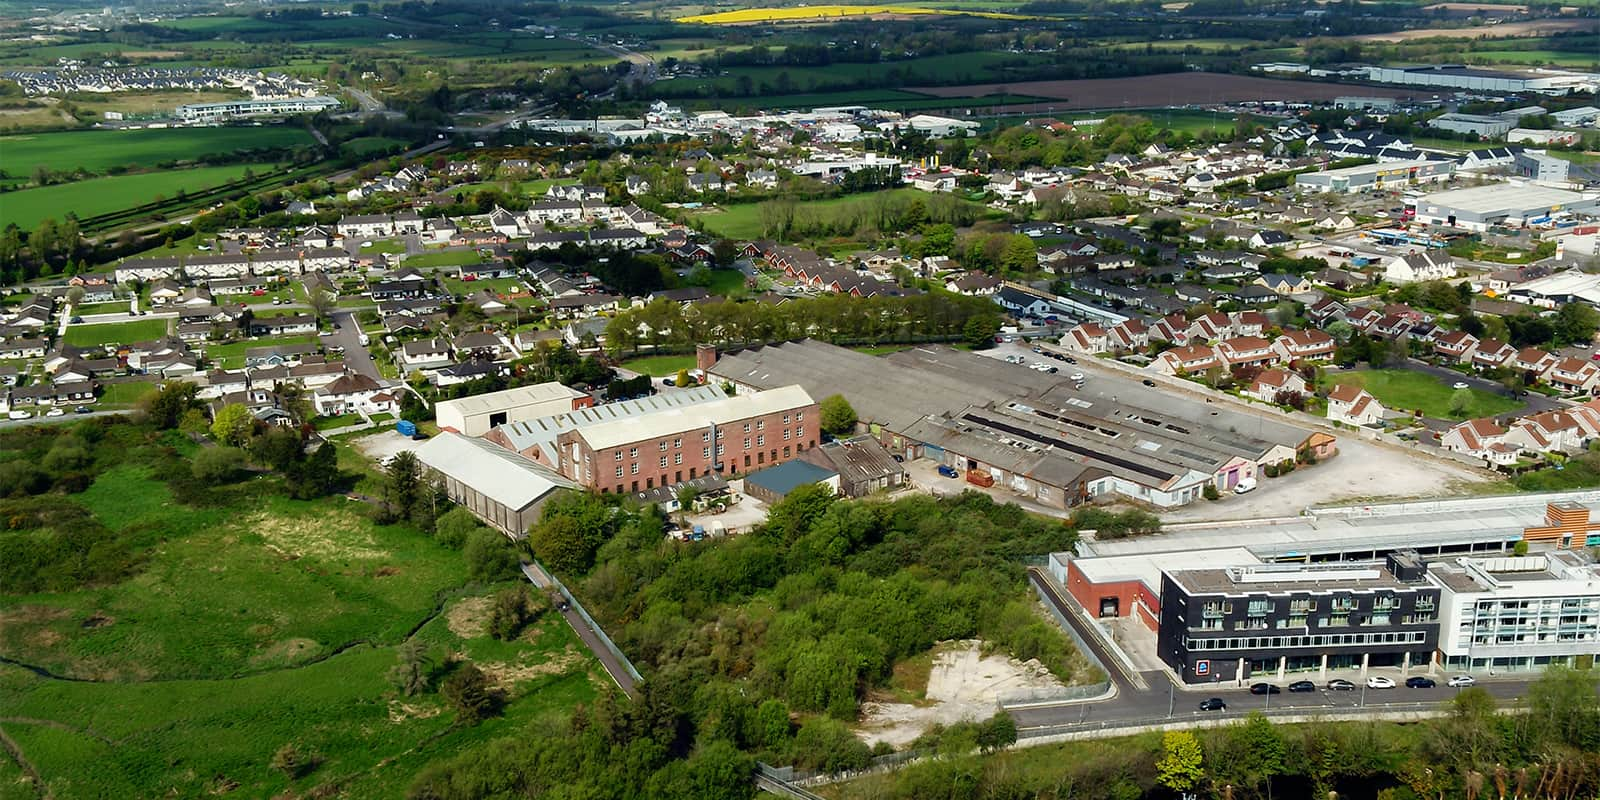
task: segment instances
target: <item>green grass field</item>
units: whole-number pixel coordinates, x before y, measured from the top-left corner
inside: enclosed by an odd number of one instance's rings
[[[487,289],[491,290],[501,297],[512,295],[511,303],[519,307],[526,308],[539,303],[538,298],[529,292],[524,282],[516,278],[507,278],[467,281],[452,277],[441,277],[440,281],[447,292],[453,295],[472,295]]]
[[[372,156],[404,150],[408,144],[405,140],[389,137],[373,136],[375,137],[359,137],[346,141],[340,145],[341,154],[361,157]]]
[[[1600,152],[1578,151],[1569,151],[1550,149],[1546,152],[1552,156],[1566,160],[1574,163],[1585,164],[1589,164],[1600,163]]]
[[[110,408],[131,408],[142,398],[157,391],[158,385],[154,383],[140,381],[123,383],[105,383],[101,385],[101,394],[95,406],[98,411]]]
[[[62,219],[69,212],[76,213],[82,219],[113,212],[155,201],[158,197],[173,198],[178,191],[194,192],[238,179],[249,169],[262,175],[274,169],[271,165],[260,164],[250,165],[241,164],[98,178],[65,184],[25,189],[0,195],[0,217],[29,230],[44,218]]]
[[[319,343],[319,337],[315,333],[301,335],[269,337],[219,344],[205,344],[200,347],[207,359],[211,360],[214,365],[226,369],[238,369],[244,366],[245,354],[248,349],[278,345],[283,346]]]
[[[475,249],[457,249],[427,252],[415,255],[408,255],[404,261],[404,266],[420,268],[439,267],[453,267],[461,265],[471,265],[480,263],[484,260]]]
[[[493,640],[486,633],[489,588],[467,584],[464,558],[411,528],[374,525],[362,505],[339,496],[305,503],[240,488],[248,508],[184,507],[137,466],[115,466],[75,499],[108,524],[159,531],[141,574],[116,584],[68,592],[0,597],[0,639],[8,657],[87,681],[50,680],[10,665],[0,668],[0,707],[7,709],[4,729],[57,798],[200,796],[232,791],[245,798],[311,794],[337,784],[339,797],[401,797],[414,774],[430,760],[504,736],[592,699],[604,678],[561,617],[547,612],[512,642]],[[448,668],[445,656],[474,661],[507,696],[504,713],[476,726],[455,726],[454,713],[437,693],[400,697],[384,677],[407,639],[428,644],[437,674]],[[287,743],[319,761],[309,775],[293,781],[270,767],[273,754]]]
[[[747,292],[745,281],[746,277],[742,271],[734,269],[715,269],[711,271],[712,279],[711,285],[706,288],[711,294],[731,298],[735,298],[741,296]]]
[[[1466,53],[1469,63],[1516,64],[1539,66],[1549,65],[1587,69],[1592,69],[1600,64],[1600,54],[1569,51],[1545,50],[1489,50],[1487,51],[1471,51]]]
[[[142,341],[149,341],[166,335],[168,328],[168,319],[141,319],[124,322],[86,325],[69,325],[65,334],[64,341],[68,344],[81,347],[105,344],[129,344]]]
[[[299,126],[275,126],[85,131],[73,131],[0,137],[0,168],[13,175],[28,176],[40,165],[59,172],[81,168],[97,174],[118,166],[149,166],[170,161],[191,160],[215,154],[231,154],[239,151],[297,146],[315,143],[309,133]]]
[[[1405,411],[1421,409],[1425,416],[1442,419],[1451,419],[1449,404],[1454,391],[1448,381],[1423,373],[1400,369],[1343,371],[1327,376],[1327,384],[1346,384],[1360,386],[1377,398],[1387,409]],[[1468,405],[1462,418],[1488,417],[1505,413],[1520,407],[1521,403],[1512,399],[1477,389],[1469,389],[1473,399]]]
[[[668,355],[643,357],[622,362],[621,366],[626,369],[657,377],[675,376],[678,370],[695,368],[695,356],[691,354],[684,355]]]
[[[724,238],[743,240],[762,238],[762,226],[758,203],[733,204],[700,214],[697,218],[711,233]],[[804,203],[807,210],[822,210],[858,202],[881,193],[851,195]],[[883,190],[889,194],[907,197],[918,197],[925,196],[919,190],[906,188]]]

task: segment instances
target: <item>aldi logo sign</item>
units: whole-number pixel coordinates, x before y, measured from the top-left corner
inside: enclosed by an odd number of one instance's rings
[[[1197,676],[1205,676],[1210,674],[1210,667],[1209,660],[1198,660],[1196,662],[1194,671]]]

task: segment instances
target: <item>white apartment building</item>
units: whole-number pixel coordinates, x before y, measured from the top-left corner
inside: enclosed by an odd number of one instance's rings
[[[1440,587],[1440,629],[1438,661],[1448,670],[1486,672],[1539,670],[1552,663],[1572,664],[1576,659],[1600,654],[1600,566],[1589,562],[1578,550],[1553,550],[1545,554],[1487,558],[1465,557],[1430,564],[1429,580]]]

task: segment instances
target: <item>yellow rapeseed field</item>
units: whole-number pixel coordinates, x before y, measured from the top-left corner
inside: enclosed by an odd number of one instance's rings
[[[744,24],[760,22],[789,21],[802,21],[840,17],[888,14],[920,15],[933,14],[974,16],[998,19],[1027,19],[1027,16],[995,12],[984,12],[881,5],[813,5],[803,7],[753,8],[683,17],[675,20],[684,23],[722,24]]]

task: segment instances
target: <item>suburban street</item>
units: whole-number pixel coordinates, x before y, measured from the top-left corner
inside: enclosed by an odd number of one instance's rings
[[[360,343],[360,326],[355,317],[355,312],[350,310],[337,310],[330,315],[333,322],[340,327],[321,337],[323,345],[342,347],[345,362],[348,367],[358,373],[382,382],[383,378],[366,346]]]

